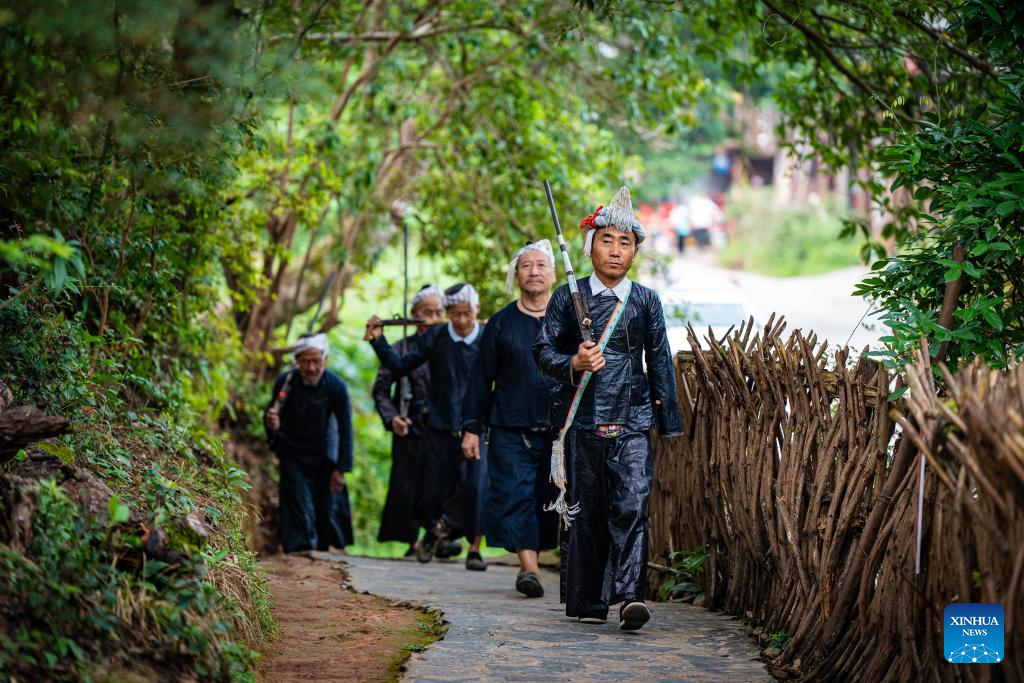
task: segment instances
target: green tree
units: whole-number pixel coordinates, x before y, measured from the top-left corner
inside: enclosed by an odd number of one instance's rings
[[[566,217],[587,214],[623,177],[632,160],[620,152],[610,129],[653,130],[684,116],[704,88],[674,31],[659,31],[647,19],[627,16],[611,21],[600,20],[568,3],[390,2],[253,6],[252,15],[263,27],[264,61],[282,65],[275,75],[291,93],[289,100],[258,104],[271,114],[261,132],[265,144],[242,161],[243,172],[228,198],[250,222],[260,215],[267,230],[257,243],[263,272],[251,282],[227,278],[236,294],[235,318],[247,349],[257,354],[279,345],[290,320],[314,307],[330,274],[337,271],[321,329],[336,325],[339,296],[358,273],[372,266],[406,220],[420,236],[422,256],[446,255],[453,277],[472,280],[483,290],[487,311],[503,300],[501,271],[510,253],[524,242],[550,233],[539,181],[550,177]]]
[[[858,289],[863,295],[881,301],[885,309],[884,320],[892,329],[885,356],[894,362],[905,362],[921,337],[931,340],[935,355],[954,366],[978,356],[1001,368],[1024,357],[1024,106],[1024,13],[1014,4],[970,2],[962,7],[954,28],[965,32],[972,50],[997,70],[1000,89],[986,101],[929,112],[921,124],[891,131],[897,138],[880,155],[880,168],[895,179],[892,187],[905,187],[913,192],[913,212],[903,213],[910,228],[901,234],[901,252],[874,264],[872,274]],[[945,97],[953,101],[960,100],[952,86]]]
[[[954,364],[978,355],[999,366],[1021,357],[1019,251],[1022,149],[1019,143],[1022,11],[1014,2],[955,1],[890,3],[882,0],[826,2],[762,0],[758,2],[695,2],[658,4],[662,11],[686,16],[694,55],[724,67],[740,83],[768,82],[785,130],[794,132],[804,150],[833,168],[851,165],[887,220],[878,235],[863,220],[852,219],[842,234],[862,234],[864,259],[879,258],[874,272],[857,291],[883,303],[883,320],[893,327],[885,357],[899,366],[920,337],[928,338],[932,351]],[[585,0],[580,4],[599,17],[615,17],[625,13],[649,17],[653,6]],[[959,248],[969,254],[961,264]]]

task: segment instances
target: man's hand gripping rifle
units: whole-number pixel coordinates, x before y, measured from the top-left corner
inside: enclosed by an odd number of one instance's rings
[[[590,315],[587,306],[580,293],[568,254],[549,183],[545,179],[543,183],[554,225],[564,267],[566,272],[570,294],[582,338],[582,342],[572,361],[573,369],[577,371],[596,371],[603,367],[604,362],[599,346],[595,343]],[[571,412],[566,426],[562,427],[553,445],[551,459],[551,481],[559,488],[559,495],[553,503],[546,505],[543,509],[558,512],[566,528],[570,527],[573,516],[578,512],[579,505],[569,503],[564,448],[565,434],[571,421]],[[558,311],[550,311],[555,315],[559,315]]]

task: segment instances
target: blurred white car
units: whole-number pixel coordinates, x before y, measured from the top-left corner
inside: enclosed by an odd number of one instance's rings
[[[662,301],[666,322],[668,339],[672,353],[691,349],[687,336],[687,324],[693,324],[702,348],[710,348],[706,338],[709,325],[713,333],[719,341],[731,327],[737,329],[753,315],[755,327],[762,325],[758,315],[739,287],[676,290],[663,293]]]

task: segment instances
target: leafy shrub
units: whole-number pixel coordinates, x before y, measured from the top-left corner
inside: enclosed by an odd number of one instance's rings
[[[662,584],[659,589],[659,597],[663,600],[667,599],[678,602],[688,602],[697,605],[703,604],[705,596],[704,589],[699,580],[699,576],[703,572],[705,562],[711,555],[711,551],[708,545],[702,545],[689,550],[671,552],[669,569],[671,574]]]
[[[89,680],[98,666],[132,668],[135,656],[144,655],[147,663],[158,664],[163,671],[189,669],[202,677],[225,679],[245,678],[255,655],[229,635],[235,626],[225,613],[222,595],[207,579],[207,557],[185,558],[174,564],[148,559],[139,551],[140,539],[126,522],[128,511],[115,497],[107,520],[83,513],[54,481],[44,481],[34,490],[38,508],[32,523],[32,539],[24,555],[7,546],[0,546],[0,590],[4,628],[0,641],[0,670],[17,677],[43,674],[56,680]]]
[[[923,337],[934,355],[945,344],[945,361],[953,367],[979,356],[995,367],[1004,367],[1024,358],[1024,280],[1021,275],[1024,256],[1024,102],[1020,96],[1024,85],[1024,16],[1017,4],[970,1],[962,6],[952,29],[965,31],[973,51],[998,68],[997,93],[967,108],[958,104],[960,95],[951,82],[937,93],[937,104],[918,128],[890,130],[896,141],[884,148],[879,165],[884,176],[894,178],[891,189],[906,188],[915,199],[902,207],[888,207],[896,213],[883,236],[896,239],[901,251],[875,262],[872,274],[859,285],[858,294],[879,301],[884,310],[882,319],[893,331],[882,339],[888,348],[879,354],[890,367],[900,367],[909,360]],[[946,286],[959,280],[960,292],[953,304],[951,324],[940,324]],[[892,107],[883,112],[896,121]],[[865,226],[850,225],[850,233]]]

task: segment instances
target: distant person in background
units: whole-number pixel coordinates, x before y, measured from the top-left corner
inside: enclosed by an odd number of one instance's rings
[[[680,255],[685,254],[685,246],[687,237],[691,234],[689,215],[689,210],[685,201],[681,201],[672,208],[669,214],[669,221],[675,232],[677,240],[677,250]]]
[[[706,194],[698,193],[690,199],[688,210],[689,222],[699,250],[703,250],[710,245],[710,233],[715,221],[716,214],[718,210],[716,205]]]
[[[387,495],[382,514],[378,537],[379,542],[395,541],[409,544],[406,557],[413,555],[424,516],[422,494],[424,478],[429,475],[425,466],[427,455],[422,451],[430,378],[429,366],[425,364],[415,368],[404,380],[397,380],[385,366],[379,368],[372,390],[373,399],[385,429],[392,433],[392,460]],[[405,354],[430,327],[444,322],[443,293],[436,285],[426,285],[413,296],[411,304],[411,317],[425,321],[417,326],[414,334],[395,343],[393,347],[397,354]],[[407,392],[404,399],[405,415],[400,409],[403,403],[402,390]]]
[[[351,410],[346,384],[326,367],[328,343],[326,334],[301,336],[293,349],[297,368],[282,373],[276,378],[271,401],[264,414],[265,426],[280,464],[279,498],[281,542],[285,553],[345,547],[345,537],[338,524],[335,508],[335,496],[346,487],[345,474],[353,469],[353,454]],[[336,418],[338,430],[336,445],[329,448],[329,418],[332,414]]]

